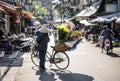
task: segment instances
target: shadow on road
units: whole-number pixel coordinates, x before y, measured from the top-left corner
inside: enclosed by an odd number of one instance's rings
[[[50,69],[49,72],[45,71],[38,71],[37,70],[36,75],[40,75],[39,79],[41,80],[39,81],[60,81],[58,80],[63,81],[92,81],[95,79],[91,76],[90,76],[83,74],[73,73],[67,70],[62,70],[54,69]]]
[[[120,57],[120,55],[116,53],[111,53],[109,54],[108,55],[115,58],[117,57]]]
[[[12,67],[21,67],[23,63],[23,58],[20,58],[16,59],[0,59],[0,69],[1,71],[1,67],[6,67],[4,70],[3,74],[0,76],[0,81],[4,80],[3,79]],[[1,73],[0,72],[0,74],[1,74]]]
[[[39,80],[42,81],[55,81],[56,80],[54,76],[55,76],[55,74],[51,72],[49,72],[42,70],[38,70],[36,73],[36,75],[40,75]]]
[[[0,65],[1,67],[5,67],[12,66],[10,67],[22,66],[23,62],[23,58],[20,58],[16,59],[0,59]]]

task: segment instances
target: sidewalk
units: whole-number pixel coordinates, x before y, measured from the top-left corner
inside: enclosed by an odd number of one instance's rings
[[[3,58],[0,59],[0,80],[2,80],[4,76],[8,73],[11,68],[19,67],[22,66],[23,62],[23,58],[19,57],[20,58],[17,57],[19,53],[19,51],[14,51],[16,52],[13,52],[10,56]],[[12,79],[11,81],[13,81]],[[13,70],[13,72],[14,72],[14,71]]]

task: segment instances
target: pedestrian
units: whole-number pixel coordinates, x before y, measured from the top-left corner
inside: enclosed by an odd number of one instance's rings
[[[4,33],[0,28],[0,39],[4,34]]]
[[[45,71],[45,57],[48,45],[48,43],[50,40],[48,34],[49,33],[49,29],[46,27],[41,27],[39,30],[40,33],[39,34],[36,39],[37,44],[38,43],[39,57],[40,61],[39,64],[39,69],[44,69]]]
[[[112,31],[113,30],[111,30],[106,26],[104,26],[102,32],[101,30],[101,34],[103,37],[102,47],[102,51],[103,53],[104,43],[106,39],[109,39],[110,40],[111,48],[112,49],[113,49],[112,38],[114,34]],[[112,50],[111,51],[112,53]]]

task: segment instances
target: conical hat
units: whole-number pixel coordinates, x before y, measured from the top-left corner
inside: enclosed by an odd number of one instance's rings
[[[44,33],[49,33],[50,32],[48,28],[46,27],[41,27],[39,30],[39,32]]]

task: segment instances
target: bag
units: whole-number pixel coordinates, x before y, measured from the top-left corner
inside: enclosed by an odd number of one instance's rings
[[[38,43],[39,44],[41,40],[42,35],[39,34],[36,38],[36,43]]]

